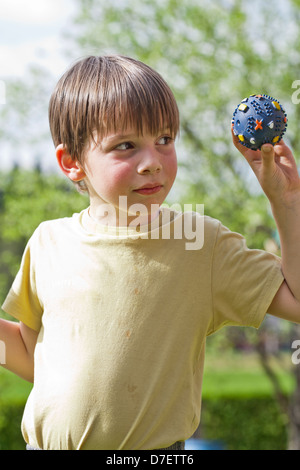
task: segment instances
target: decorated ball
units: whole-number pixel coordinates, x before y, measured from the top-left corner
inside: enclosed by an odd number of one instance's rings
[[[260,149],[263,144],[270,143],[274,145],[280,141],[286,130],[287,126],[287,115],[278,100],[264,94],[252,95],[241,102],[234,111],[232,120],[234,133],[238,138],[241,144],[254,150]]]

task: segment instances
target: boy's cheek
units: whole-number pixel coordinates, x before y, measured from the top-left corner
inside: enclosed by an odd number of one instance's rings
[[[178,167],[176,158],[172,160],[171,159],[167,169],[168,170],[168,174],[172,183],[172,185],[176,178]]]
[[[111,175],[111,186],[115,188],[122,188],[120,187],[128,188],[129,185],[132,184],[132,172],[127,170],[129,169],[127,168],[123,168],[125,169],[120,169],[119,171],[115,172]]]

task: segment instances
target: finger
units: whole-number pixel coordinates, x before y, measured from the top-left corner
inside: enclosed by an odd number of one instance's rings
[[[243,156],[247,161],[248,163],[253,169],[255,171],[256,166],[261,160],[261,156],[260,158],[261,151],[257,150],[250,149],[241,143],[238,137],[234,134],[233,129],[233,125],[231,129],[233,143],[237,149]]]
[[[261,159],[260,158],[260,151],[258,150],[251,149],[242,144],[238,136],[234,133],[233,128],[233,122],[231,125],[231,130],[233,143],[240,153],[245,157],[247,161],[251,164],[252,161]]]
[[[276,156],[285,156],[289,158],[294,156],[291,150],[285,143],[282,139],[278,144],[274,145],[276,146],[274,147]]]
[[[261,157],[263,165],[264,168],[269,170],[275,167],[275,152],[274,148],[272,144],[264,144],[261,148]]]
[[[247,150],[247,148],[243,145],[241,143],[237,135],[234,133],[233,128],[233,122],[231,125],[231,130],[233,143],[236,148],[244,155]]]

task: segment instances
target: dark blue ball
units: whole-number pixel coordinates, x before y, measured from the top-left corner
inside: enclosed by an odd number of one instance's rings
[[[270,143],[274,145],[280,141],[287,128],[287,115],[278,100],[266,95],[261,95],[257,94],[244,99],[237,107],[234,112],[232,121],[233,125],[233,131],[243,145],[254,150],[260,149],[263,144]]]

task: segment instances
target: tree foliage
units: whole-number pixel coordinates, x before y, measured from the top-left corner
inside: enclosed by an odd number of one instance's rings
[[[248,167],[232,144],[230,133],[231,116],[237,104],[245,97],[255,93],[264,93],[278,99],[286,109],[289,120],[288,131],[285,138],[292,147],[297,160],[300,153],[297,125],[300,115],[299,103],[293,100],[293,84],[300,76],[300,34],[299,30],[300,8],[299,0],[268,2],[237,0],[216,0],[212,2],[197,0],[131,0],[106,2],[97,0],[77,0],[80,12],[76,19],[77,28],[73,40],[84,54],[119,53],[136,57],[157,69],[168,81],[177,99],[181,113],[181,135],[179,143],[179,160],[181,164],[181,178],[185,183],[184,188],[176,186],[177,193],[175,197],[185,202],[200,202],[205,204],[205,213],[221,220],[225,225],[246,235],[249,246],[263,248],[269,238],[277,242],[274,222],[270,214],[268,201],[262,193]],[[290,419],[290,446],[300,449],[300,387],[298,387],[291,402],[283,405],[283,411]],[[257,348],[264,368],[274,386],[274,393],[280,405],[283,401],[280,384],[269,363],[268,344],[263,338],[263,333],[257,337]],[[299,372],[295,368],[295,380],[299,383]]]
[[[71,216],[74,212],[78,212],[88,205],[87,198],[77,192],[68,181],[57,176],[44,174],[37,168],[31,171],[21,169],[17,167],[9,172],[0,173],[0,295],[0,304],[4,299],[20,266],[20,261],[26,244],[33,232],[42,221],[63,217]]]
[[[266,93],[280,100],[289,113],[288,139],[294,147],[295,155],[299,154],[299,143],[296,138],[296,121],[300,114],[299,107],[291,104],[292,84],[297,77],[300,62],[299,47],[300,36],[296,27],[300,12],[297,2],[286,1],[283,9],[281,2],[264,3],[256,1],[250,3],[243,0],[217,0],[213,2],[194,0],[130,0],[105,2],[104,0],[77,0],[79,14],[75,19],[74,34],[68,36],[72,46],[76,45],[76,55],[118,53],[135,57],[151,65],[163,75],[170,85],[178,101],[181,114],[181,134],[178,144],[178,152],[181,169],[173,198],[187,202],[197,201],[205,204],[205,212],[222,220],[224,224],[247,235],[250,246],[263,247],[264,240],[273,236],[274,224],[269,212],[269,207],[247,165],[233,147],[230,132],[231,117],[236,106],[244,97],[254,93]],[[293,35],[281,28],[284,17],[295,27]]]
[[[205,203],[205,213],[219,219],[231,229],[244,234],[250,247],[264,248],[268,240],[276,238],[276,228],[266,199],[247,164],[233,146],[230,133],[231,118],[236,105],[245,97],[253,93],[265,93],[278,99],[286,109],[289,121],[286,139],[292,147],[297,160],[300,155],[300,144],[297,127],[300,117],[300,104],[292,98],[296,94],[293,85],[300,77],[300,0],[292,0],[268,2],[239,0],[131,0],[74,0],[78,8],[78,12],[64,40],[70,61],[84,55],[117,53],[132,56],[145,62],[160,72],[170,85],[177,99],[181,115],[181,130],[177,146],[180,166],[179,177],[170,196],[170,202],[189,203]],[[71,215],[87,205],[87,200],[70,187],[67,182],[53,175],[44,174],[36,168],[31,171],[16,168],[0,175],[0,301],[4,297],[18,268],[25,243],[35,228],[42,220]],[[36,156],[41,155],[41,142],[51,145],[49,131],[45,127],[48,101],[54,82],[51,72],[33,68],[25,79],[7,83],[8,104],[0,108],[0,160],[5,143],[11,142],[12,161],[17,161],[16,149],[27,144]],[[295,421],[291,410],[291,421],[295,422],[294,428],[300,437],[300,419]],[[295,396],[295,404],[300,409],[300,399]]]

